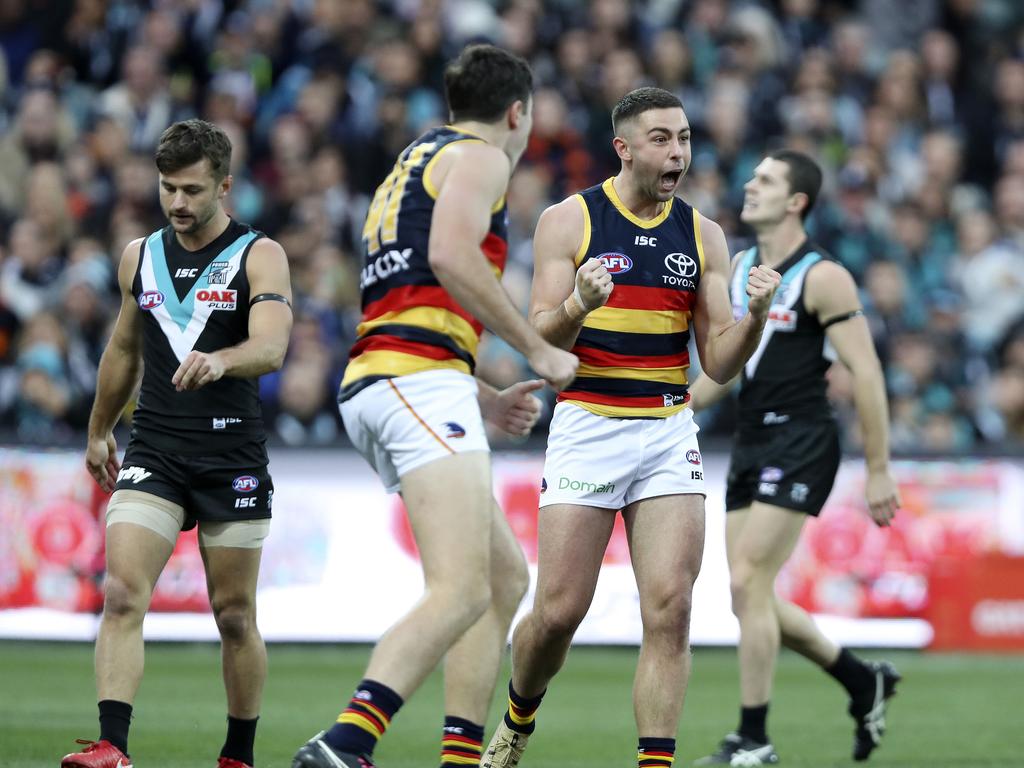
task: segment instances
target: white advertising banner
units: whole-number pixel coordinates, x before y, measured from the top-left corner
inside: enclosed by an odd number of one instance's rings
[[[399,497],[386,495],[373,471],[353,452],[273,451],[271,469],[275,484],[273,524],[264,551],[258,595],[259,624],[267,641],[373,641],[421,595],[420,567]],[[927,514],[939,498],[955,504],[949,477],[969,483],[976,502],[948,524],[987,542],[1006,540],[1008,550],[1021,548],[1021,468],[1005,462],[976,462],[966,476],[951,474],[951,466],[901,462],[896,469],[910,509],[894,531],[880,534],[861,518],[863,471],[859,461],[843,465],[835,492],[821,519],[808,524],[803,543],[779,583],[782,593],[818,612],[822,628],[841,644],[921,648],[931,640],[931,626],[922,619],[924,572],[935,541],[936,515]],[[103,497],[83,469],[80,454],[33,453],[0,448],[0,638],[94,639],[101,602]],[[693,600],[692,637],[693,644],[732,644],[738,628],[731,612],[724,544],[724,487],[727,456],[706,455],[707,525],[704,562]],[[216,639],[217,635],[205,595],[205,585],[194,532],[184,534],[159,584],[145,626],[146,638],[168,640]],[[580,643],[638,644],[641,637],[638,601],[620,516],[606,554],[594,602],[576,637]],[[535,572],[537,505],[543,460],[539,454],[495,454],[495,492]],[[910,555],[917,531],[931,531],[931,549]],[[818,575],[827,588],[814,589]],[[905,555],[895,559],[893,546]]]

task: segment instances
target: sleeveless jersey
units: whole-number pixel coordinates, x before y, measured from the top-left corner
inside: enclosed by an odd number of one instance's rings
[[[803,287],[808,272],[817,262],[832,259],[813,243],[807,241],[775,269],[782,275],[760,343],[745,365],[739,395],[739,425],[749,427],[782,424],[796,418],[807,419],[831,418],[831,409],[827,399],[825,374],[835,357],[834,351],[827,342],[824,329],[816,316],[809,313],[803,301]],[[751,266],[759,263],[756,246],[739,255],[731,279],[731,295],[734,317],[739,318],[746,313],[749,299],[745,290],[747,275]]]
[[[684,408],[688,398],[687,370],[690,320],[705,262],[698,212],[679,198],[669,200],[660,214],[649,221],[637,217],[622,204],[610,179],[574,196],[584,211],[584,237],[575,259],[577,268],[591,257],[601,260],[613,277],[614,286],[607,304],[588,314],[572,351],[580,360],[577,377],[559,397],[598,415],[622,418],[663,418]]]
[[[364,265],[361,274],[362,318],[339,392],[339,402],[347,399],[376,381],[432,369],[453,369],[472,374],[482,326],[439,284],[428,263],[428,246],[433,206],[439,192],[427,178],[433,165],[446,149],[460,142],[483,142],[477,136],[445,126],[428,131],[402,152],[388,178],[377,188],[363,229]],[[492,210],[490,228],[480,247],[500,279],[507,258],[507,205],[503,196]]]
[[[247,340],[250,291],[245,264],[251,246],[263,234],[232,220],[226,230],[206,247],[192,253],[181,246],[171,226],[154,233],[143,242],[131,290],[142,312],[144,369],[139,400],[133,418],[133,434],[162,450],[197,455],[207,454],[265,438],[258,393],[258,378],[226,377],[193,391],[177,392],[170,379],[190,351],[212,352]]]

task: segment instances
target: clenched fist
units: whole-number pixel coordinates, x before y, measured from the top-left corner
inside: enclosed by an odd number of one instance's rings
[[[763,265],[756,265],[749,270],[746,291],[749,298],[749,310],[755,317],[762,319],[766,317],[771,307],[774,295],[781,281],[781,275],[773,269]]]
[[[575,293],[583,308],[587,313],[605,305],[610,296],[614,285],[611,276],[602,262],[595,258],[590,258],[577,270]]]

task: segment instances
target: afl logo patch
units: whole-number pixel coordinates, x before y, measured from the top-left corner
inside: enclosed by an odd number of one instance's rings
[[[685,457],[688,462],[694,465],[701,465],[701,457],[699,451],[691,449],[687,451]]]
[[[139,296],[138,300],[138,304],[141,309],[148,311],[156,308],[163,304],[165,297],[163,293],[159,291],[146,291]]]
[[[466,433],[464,428],[456,422],[446,422],[445,425],[447,432],[446,437],[450,439],[456,439],[465,437]]]
[[[246,493],[254,491],[260,483],[256,477],[250,475],[238,476],[233,481],[232,486],[235,491],[239,493]]]
[[[630,258],[624,254],[613,252],[607,252],[596,257],[605,267],[610,274],[619,274],[627,272],[632,268],[633,262]]]

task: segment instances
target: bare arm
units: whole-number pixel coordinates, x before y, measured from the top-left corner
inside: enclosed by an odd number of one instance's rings
[[[523,437],[529,434],[540,415],[542,402],[532,393],[546,386],[543,380],[535,379],[515,383],[503,390],[499,390],[478,378],[478,400],[483,417],[492,424],[513,437]]]
[[[481,245],[488,232],[493,207],[505,193],[511,169],[509,160],[501,150],[487,144],[466,142],[449,150],[444,158],[447,163],[435,169],[431,181],[439,191],[433,210],[429,244],[429,263],[439,282],[460,304],[484,325],[526,356],[533,369],[558,389],[564,388],[575,374],[576,358],[547,345],[516,308],[481,251]]]
[[[693,324],[696,344],[703,370],[715,383],[724,384],[736,376],[759,343],[775,291],[781,279],[778,273],[764,266],[753,266],[748,277],[747,293],[750,298],[747,314],[737,322],[733,320],[728,291],[729,262],[725,237],[720,227],[702,215],[700,219],[704,248],[705,264],[699,285]]]
[[[111,336],[101,358],[97,376],[97,386],[88,426],[86,458],[87,469],[105,491],[111,491],[119,469],[116,444],[112,435],[112,431],[136,387],[142,370],[142,335],[141,312],[132,293],[132,284],[138,264],[142,239],[137,239],[128,245],[122,254],[118,269],[118,280],[121,296],[121,307]]]
[[[714,406],[728,395],[739,381],[739,375],[724,384],[720,384],[712,380],[709,376],[702,374],[689,386],[688,391],[690,396],[689,405],[692,411],[696,413]]]
[[[178,391],[197,389],[225,376],[251,378],[279,369],[283,364],[292,324],[292,314],[289,304],[274,300],[260,301],[250,307],[247,339],[237,345],[208,353],[191,351],[171,378]],[[247,258],[246,271],[252,297],[267,293],[282,295],[291,302],[291,289],[287,257],[279,244],[270,239],[260,239],[254,243]]]
[[[547,209],[539,219],[533,242],[534,256],[534,268],[529,315],[531,323],[541,336],[553,344],[564,349],[571,349],[588,314],[606,303],[613,288],[611,277],[603,265],[592,258],[577,270],[575,260],[582,243],[585,225],[583,209],[575,197],[571,197]]]
[[[852,372],[854,400],[863,437],[868,476],[866,492],[871,515],[878,525],[888,525],[900,504],[898,490],[889,470],[888,404],[883,375],[866,320],[862,315],[849,316],[860,309],[855,283],[846,269],[832,262],[821,262],[808,273],[805,291],[805,305],[827,325],[826,333],[840,360]],[[833,318],[839,321],[827,326]]]

